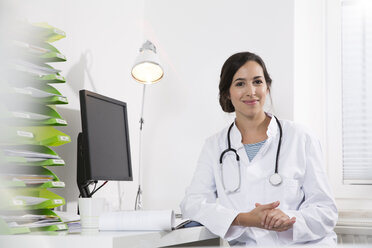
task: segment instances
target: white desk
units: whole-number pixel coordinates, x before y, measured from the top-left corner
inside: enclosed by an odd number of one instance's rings
[[[109,232],[105,231],[94,233],[75,233],[73,234],[65,232],[34,233],[21,235],[8,235],[0,236],[0,247],[13,248],[72,248],[76,247],[83,248],[119,248],[128,247],[132,248],[139,247],[161,247],[178,245],[193,242],[210,240],[212,245],[218,246],[219,242],[219,237],[213,234],[204,227],[192,227],[168,232],[164,231],[148,231],[144,232],[126,231]]]

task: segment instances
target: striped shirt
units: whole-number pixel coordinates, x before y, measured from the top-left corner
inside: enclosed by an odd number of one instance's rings
[[[256,155],[260,149],[264,144],[266,142],[266,138],[265,140],[254,144],[244,144],[244,147],[246,151],[248,157],[251,162],[253,159]]]

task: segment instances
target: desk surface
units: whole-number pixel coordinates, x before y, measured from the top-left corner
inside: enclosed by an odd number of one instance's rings
[[[160,247],[176,245],[205,240],[218,239],[218,236],[212,234],[209,230],[204,227],[194,227],[170,231],[120,231],[114,232],[102,231],[94,233],[75,233],[61,232],[35,233],[20,235],[8,235],[0,236],[0,247],[15,248],[64,248],[81,247],[96,248],[110,247],[114,248],[125,247]]]

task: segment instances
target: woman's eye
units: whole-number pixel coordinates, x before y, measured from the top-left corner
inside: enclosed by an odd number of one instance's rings
[[[243,86],[244,84],[244,82],[238,82],[234,85],[239,86]]]
[[[256,80],[255,82],[254,80],[254,84],[260,84],[264,83],[260,80]]]

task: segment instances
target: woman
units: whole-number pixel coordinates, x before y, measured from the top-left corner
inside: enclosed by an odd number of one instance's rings
[[[264,112],[263,108],[266,98],[270,91],[272,81],[261,58],[253,53],[243,52],[232,55],[223,65],[220,77],[220,105],[225,112],[235,112],[236,116],[235,122],[207,140],[201,153],[193,179],[181,204],[181,209],[184,217],[200,222],[211,231],[235,245],[271,245],[308,244],[336,244],[336,235],[333,230],[337,220],[337,210],[328,181],[323,162],[321,148],[318,140],[301,126],[290,121],[276,119],[273,115]],[[276,173],[276,159],[278,163]]]

